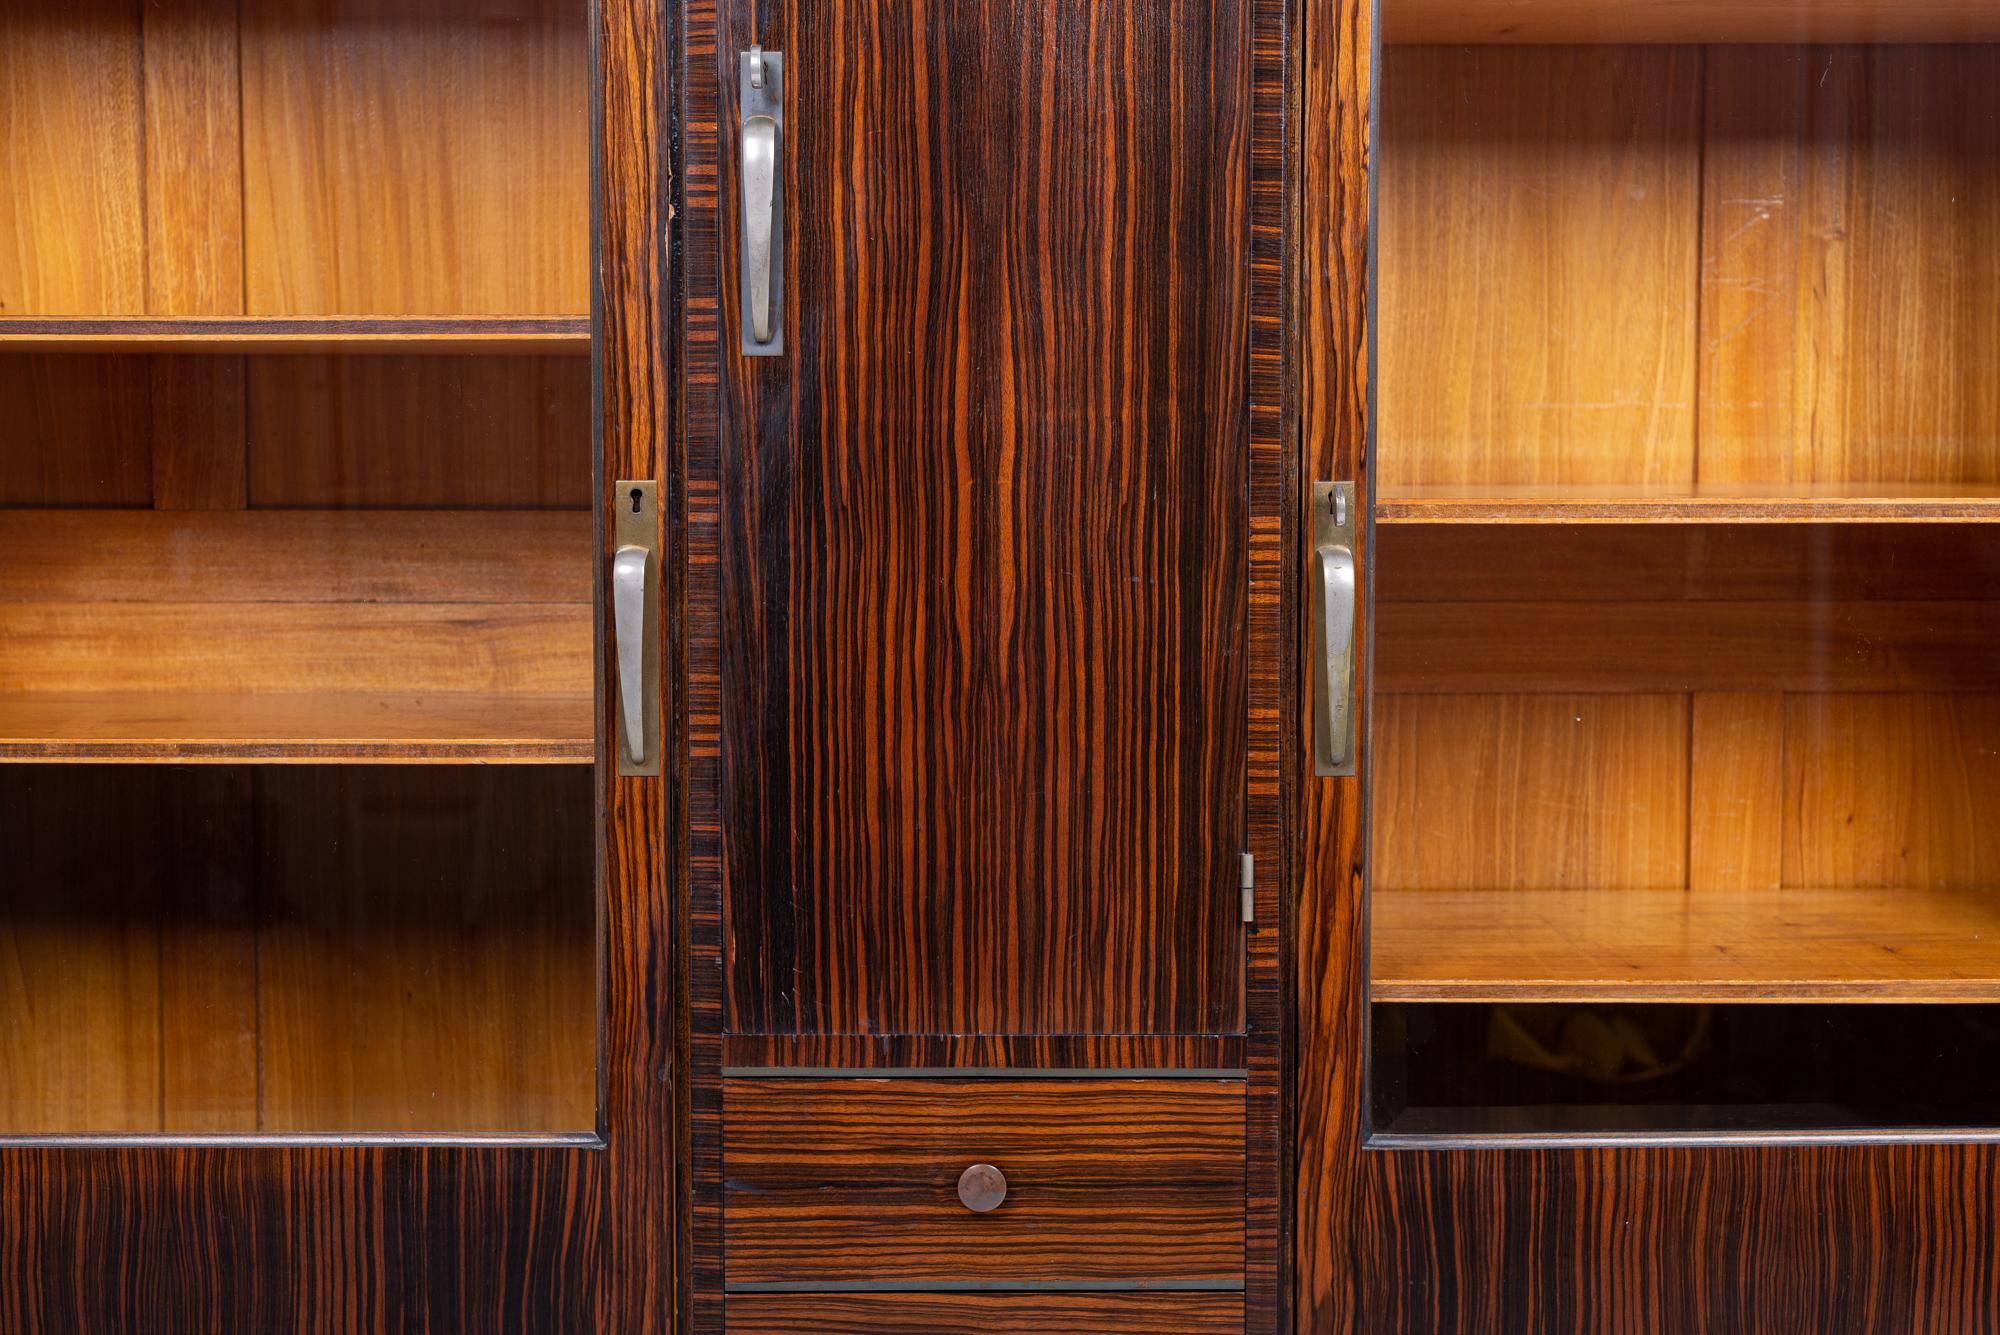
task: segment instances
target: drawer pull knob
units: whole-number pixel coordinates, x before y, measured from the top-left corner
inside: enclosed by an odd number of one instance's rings
[[[1002,1204],[1006,1198],[1007,1186],[1004,1174],[994,1164],[976,1163],[965,1169],[958,1182],[958,1197],[967,1208],[978,1213],[990,1212]]]

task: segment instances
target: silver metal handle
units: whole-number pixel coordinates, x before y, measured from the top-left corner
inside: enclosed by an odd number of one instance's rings
[[[647,630],[647,587],[652,552],[641,546],[624,546],[615,553],[612,568],[612,598],[617,648],[619,687],[626,757],[642,765],[648,758],[645,710],[646,676],[644,665]]]
[[[1313,561],[1314,773],[1325,778],[1355,774],[1354,673],[1354,637],[1356,606],[1356,566],[1353,543],[1353,491],[1350,483],[1315,483],[1313,490],[1315,552]]]
[[[782,156],[785,121],[783,99],[784,55],[754,46],[739,55],[740,180],[742,220],[739,285],[741,350],[747,356],[778,356],[783,349],[785,259],[784,254],[785,207]]]
[[[745,263],[748,274],[751,328],[754,341],[761,344],[770,342],[771,319],[773,196],[777,167],[777,123],[772,117],[760,115],[746,118],[742,132],[742,150],[745,240]]]
[[[661,718],[665,711],[659,696],[659,643],[656,623],[660,584],[665,575],[655,559],[659,540],[656,481],[619,481],[613,494],[614,549],[610,572],[610,609],[616,652],[618,709],[617,772],[628,777],[661,774]]]

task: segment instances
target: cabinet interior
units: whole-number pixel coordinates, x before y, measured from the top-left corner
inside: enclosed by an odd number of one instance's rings
[[[2000,12],[1989,5],[1447,5],[1387,3],[1381,81],[1370,994],[1377,1007],[1378,1126],[1436,1132],[1849,1126],[1974,1117],[1937,1068],[1911,1068],[1901,1112],[1863,1111],[1825,1063],[1778,1063],[1783,1046],[1860,1023],[1864,1002],[1907,1043],[1987,1030],[1984,1006],[2000,1002],[2000,851],[1990,813],[2000,794],[2000,631],[1995,629],[2000,507],[2000,45]],[[1751,1093],[1695,1088],[1683,1074],[1622,1086],[1617,1100],[1653,1110],[1596,1117],[1603,1089],[1494,1058],[1493,1033],[1525,1008],[1556,1032],[1637,1013],[1670,1028],[1699,1011],[1733,1036],[1706,1051],[1791,1072]]]
[[[0,9],[0,418],[0,818],[11,825],[0,876],[0,1134],[130,1132],[588,1132],[595,1090],[595,687],[587,10],[584,0],[6,0]]]

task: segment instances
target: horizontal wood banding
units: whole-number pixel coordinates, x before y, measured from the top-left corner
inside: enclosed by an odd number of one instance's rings
[[[1620,1001],[1625,1002],[2000,1002],[2000,892],[1988,890],[1818,888],[1751,891],[1607,890],[1378,891],[1373,898],[1369,993],[1376,1002]]]
[[[1242,1035],[1059,1034],[1055,1035],[801,1035],[731,1034],[722,1039],[724,1067],[823,1067],[836,1068],[947,1067],[1132,1068],[1188,1070],[1244,1067],[1245,1041]]]
[[[732,1295],[728,1301],[726,1330],[732,1335],[889,1335],[894,1332],[921,1332],[925,1335],[1035,1335],[1056,1330],[1071,1335],[1239,1335],[1244,1327],[1244,1300],[1241,1294],[1180,1293],[942,1294],[895,1293],[887,1294]]]
[[[569,317],[400,319],[394,318],[128,318],[82,319],[36,318],[0,319],[0,352],[195,353],[456,353],[589,355],[592,327],[588,316]]]
[[[344,693],[276,694],[104,691],[92,694],[26,693],[0,698],[0,762],[66,761],[71,762],[331,762],[344,761],[589,763],[595,756],[594,700],[586,691],[564,695],[450,693],[425,696]]]
[[[1244,1259],[1244,1086],[1240,1081],[776,1080],[729,1079],[723,1082],[724,1244],[728,1283],[1242,1281]],[[955,1195],[959,1174],[975,1161],[993,1163],[1007,1176],[1007,1200],[991,1214],[973,1215]]]
[[[2000,13],[1984,0],[1798,0],[1789,3],[1749,4],[1718,0],[1469,0],[1385,0],[1381,7],[1384,41],[1391,43],[1951,43],[2000,41]]]
[[[1850,522],[1945,523],[2000,520],[2000,487],[1967,484],[1926,486],[1854,483],[1804,487],[1758,486],[1636,489],[1618,486],[1566,486],[1406,487],[1378,495],[1374,517],[1381,523],[1466,524],[1677,523],[1815,523]]]
[[[1990,602],[1782,602],[1728,601],[1397,603],[1384,600],[1377,608],[1376,689],[1383,693],[1449,692],[1918,691],[1979,691],[2000,688],[2000,623]]]

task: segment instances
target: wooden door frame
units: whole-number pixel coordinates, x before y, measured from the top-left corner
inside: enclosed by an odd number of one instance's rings
[[[373,1138],[363,1146],[332,1137],[41,1137],[0,1147],[0,1328],[11,1332],[356,1330],[665,1331],[673,1328],[676,1026],[671,840],[676,778],[614,778],[602,748],[612,733],[608,715],[599,721],[597,886],[600,1014],[597,1135],[522,1148],[497,1137]],[[667,477],[664,465],[676,403],[670,283],[673,111],[679,74],[675,7],[643,0],[591,0],[592,118],[597,493],[608,506],[611,480]],[[663,663],[678,662],[677,616],[662,615]],[[605,642],[602,559],[597,569],[599,643]],[[669,525],[667,570],[678,555],[678,536]],[[663,714],[678,734],[677,692]],[[599,506],[598,551],[607,540]],[[601,713],[614,693],[599,689]]]
[[[1367,1120],[1366,816],[1368,677],[1363,671],[1361,778],[1317,781],[1298,763],[1307,745],[1301,718],[1290,753],[1291,849],[1298,874],[1293,977],[1294,1330],[1301,1331],[1486,1331],[1975,1330],[2000,1324],[2000,1146],[1880,1135],[1780,1144],[1686,1137],[1673,1144],[1577,1136],[1558,1147],[1370,1148]],[[1373,0],[1300,0],[1297,58],[1296,386],[1302,469],[1295,487],[1313,478],[1353,478],[1372,499],[1373,383],[1371,122],[1379,47]],[[1296,665],[1304,672],[1308,630],[1297,595],[1305,552],[1294,527],[1285,540],[1293,558],[1287,605]],[[1364,614],[1372,587],[1369,526],[1363,522]]]

